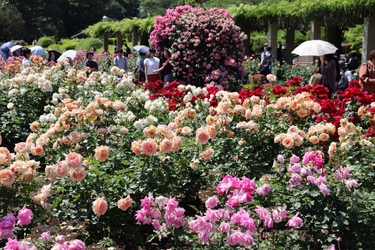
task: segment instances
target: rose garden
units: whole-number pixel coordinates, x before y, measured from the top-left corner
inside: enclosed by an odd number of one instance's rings
[[[208,10],[183,6],[167,12],[165,16],[156,19],[149,41],[158,49],[171,48],[175,80],[163,87],[161,82],[142,84],[132,74],[110,65],[112,54],[95,54],[101,70],[88,75],[81,69],[63,70],[63,62],[49,66],[38,56],[32,57],[33,65],[22,70],[20,57],[0,62],[0,143],[0,248],[9,249],[127,249],[371,249],[375,242],[373,226],[375,222],[375,172],[374,135],[375,95],[362,92],[356,80],[351,81],[346,91],[338,91],[331,100],[323,85],[306,86],[311,70],[302,66],[274,66],[274,75],[262,76],[253,74],[245,84],[241,80],[246,72],[258,66],[255,62],[243,61],[244,54],[243,41],[246,37],[234,23],[229,13],[221,8]],[[83,64],[83,52],[79,52],[74,60],[79,65]]]

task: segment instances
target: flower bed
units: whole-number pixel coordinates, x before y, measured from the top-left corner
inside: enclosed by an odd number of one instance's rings
[[[1,216],[15,213],[25,205],[34,212],[34,220],[22,229],[11,223],[18,242],[29,242],[39,247],[40,239],[28,238],[27,234],[37,227],[44,226],[44,236],[58,237],[59,232],[52,229],[58,221],[75,222],[81,226],[79,238],[88,245],[99,242],[103,247],[115,246],[132,249],[160,240],[165,244],[196,249],[224,249],[241,245],[262,249],[275,247],[291,249],[295,247],[325,249],[334,245],[344,248],[369,248],[373,244],[374,200],[373,142],[374,128],[375,96],[361,92],[357,82],[352,81],[348,89],[337,93],[334,99],[327,99],[327,89],[319,85],[314,87],[303,86],[300,77],[295,77],[279,86],[272,82],[254,84],[239,92],[227,92],[211,86],[203,88],[171,82],[163,89],[159,83],[150,83],[146,86],[134,84],[131,75],[124,75],[116,66],[109,71],[92,73],[89,77],[81,70],[64,72],[57,66],[36,65],[23,72],[16,65],[3,76],[1,83],[2,121],[9,123],[27,117],[22,125],[1,126],[1,135],[5,142],[24,133],[24,141],[14,139],[15,147],[0,147]],[[84,249],[73,237],[56,242],[61,245],[78,244]],[[1,244],[17,244],[8,231]],[[54,241],[45,245],[53,248]],[[0,226],[1,233],[8,227]]]

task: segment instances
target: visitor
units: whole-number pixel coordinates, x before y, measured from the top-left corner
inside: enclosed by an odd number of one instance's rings
[[[149,57],[144,60],[145,80],[146,83],[151,82],[155,82],[159,80],[160,80],[159,74],[154,73],[154,70],[160,69],[159,68],[160,59],[156,57],[155,58],[156,49],[154,48],[150,48],[149,51]]]
[[[131,54],[131,50],[125,42],[125,46],[124,44],[125,48],[125,57],[127,57]]]
[[[342,73],[339,81],[337,85],[336,86],[336,90],[340,90],[343,91],[348,87],[348,83],[352,80],[352,72],[347,68],[349,67],[345,66]]]
[[[309,82],[309,86],[312,86],[313,87],[321,83],[322,75],[319,73],[317,68],[314,68],[313,71],[313,75],[310,77]]]
[[[53,50],[49,50],[48,53],[49,54],[48,58],[48,62],[57,62],[57,60],[61,54],[58,52]]]
[[[120,49],[116,52],[117,55],[114,59],[114,65],[121,69],[125,70],[126,71],[128,67],[128,61],[126,57],[124,57],[124,53],[122,49]]]
[[[274,57],[271,53],[272,48],[271,47],[267,47],[266,52],[263,52],[261,56],[261,62],[259,70],[259,74],[266,76],[272,73],[272,63],[275,62],[275,58]],[[268,82],[268,81],[269,80],[265,81]]]
[[[31,62],[30,58],[32,54],[31,50],[28,48],[24,48],[22,52],[22,54],[24,57],[22,61],[22,68],[27,68],[31,65],[32,61]]]
[[[66,59],[67,63],[69,64],[64,67],[64,71],[67,71],[71,69],[74,69],[76,65],[73,65],[73,61],[71,57],[67,57]]]
[[[375,93],[375,50],[372,50],[369,55],[369,60],[365,63],[364,63],[360,66],[358,71],[359,83],[363,91],[366,91],[371,94]]]
[[[272,48],[268,46],[267,46],[266,50],[261,55],[261,64],[267,56],[267,58],[271,58],[271,61],[274,62],[275,62],[275,57],[271,54]]]
[[[136,62],[136,69],[138,72],[138,82],[144,82],[145,80],[145,76],[144,61],[146,57],[146,54],[140,52]]]
[[[333,93],[335,92],[336,82],[336,73],[337,75],[336,68],[336,63],[334,59],[334,55],[330,54],[329,55],[325,55],[320,57],[320,61],[321,65],[320,68],[320,72],[322,75],[322,79],[321,81],[322,85],[329,89],[329,98],[332,98]]]
[[[171,58],[171,54],[169,50],[167,49],[165,49],[163,55],[165,59],[165,61],[162,66],[162,67],[156,70],[154,70],[154,73],[158,73],[162,71],[164,76],[163,79],[163,84],[165,87],[165,84],[171,82],[172,80],[172,68],[173,68],[171,64],[170,63]]]
[[[90,52],[87,52],[86,57],[87,60],[86,61],[84,64],[85,68],[85,73],[86,71],[87,76],[91,74],[93,72],[98,71],[98,64],[93,59],[94,53],[92,51],[88,51]]]

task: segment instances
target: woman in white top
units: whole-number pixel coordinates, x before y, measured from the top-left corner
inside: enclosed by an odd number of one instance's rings
[[[158,73],[154,73],[154,70],[158,70],[159,69],[160,59],[156,57],[155,56],[156,51],[154,48],[150,48],[149,51],[149,57],[144,60],[144,63],[146,83],[151,82],[155,82],[159,80],[160,80],[159,74]]]
[[[32,54],[30,49],[26,48],[24,50],[23,48],[22,54],[24,57],[22,61],[22,68],[26,68],[29,67],[32,62],[30,59],[30,58]]]

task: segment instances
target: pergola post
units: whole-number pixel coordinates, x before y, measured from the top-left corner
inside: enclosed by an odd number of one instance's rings
[[[138,45],[139,35],[138,31],[134,30],[132,32],[132,45],[133,47],[137,45]]]
[[[268,46],[271,46],[272,48],[271,54],[272,53],[276,58],[277,52],[277,25],[269,22],[268,25]]]
[[[311,24],[311,31],[310,40],[321,40],[321,22],[319,21],[312,21]]]
[[[364,20],[364,32],[362,46],[362,63],[366,62],[368,59],[369,54],[371,51],[371,50],[375,49],[375,17],[365,17]]]
[[[108,51],[108,34],[104,34],[103,37],[103,45],[104,51]]]
[[[292,64],[293,59],[293,55],[291,52],[293,51],[294,47],[295,33],[295,29],[293,28],[288,28],[286,31],[286,61],[288,64]]]
[[[117,33],[117,49],[121,49],[123,45],[122,36],[123,35],[119,33],[118,35]]]

